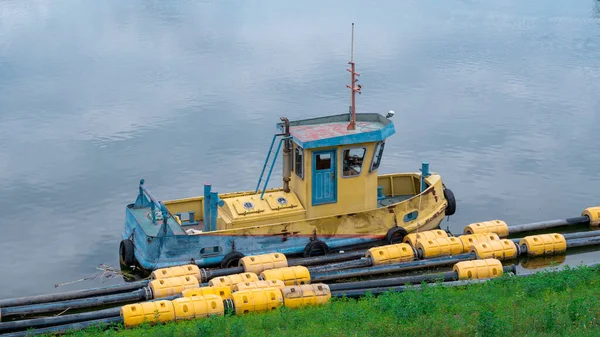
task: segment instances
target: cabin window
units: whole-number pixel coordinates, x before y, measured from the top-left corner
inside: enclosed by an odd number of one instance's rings
[[[342,154],[343,158],[343,168],[342,177],[352,177],[360,175],[362,168],[363,163],[366,152],[366,148],[362,147],[358,148],[345,149]]]
[[[294,163],[293,168],[295,172],[295,173],[299,178],[303,179],[303,149],[299,147],[296,147],[294,151]]]
[[[331,168],[331,154],[329,153],[326,153],[322,154],[318,154],[316,155],[316,159],[315,168],[318,170],[326,170]]]
[[[373,159],[370,171],[374,171],[378,169],[380,165],[383,151],[384,149],[385,142],[379,142],[376,147],[374,153]]]

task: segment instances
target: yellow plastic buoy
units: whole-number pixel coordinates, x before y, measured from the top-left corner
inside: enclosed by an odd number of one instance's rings
[[[445,238],[441,238],[433,239],[429,240],[417,241],[416,248],[421,258],[429,258],[441,256],[455,255],[463,253],[463,246],[462,241],[455,237],[447,237]]]
[[[471,251],[476,253],[478,259],[482,259],[493,258],[501,260],[506,260],[516,258],[518,254],[517,248],[515,244],[512,240],[503,239],[501,240],[496,240],[485,242],[480,243],[472,246]]]
[[[499,277],[503,275],[503,268],[502,264],[499,260],[495,259],[486,259],[482,260],[462,261],[455,264],[452,270],[457,273],[459,280],[488,278]]]
[[[197,277],[198,281],[202,281],[200,270],[198,266],[193,264],[179,266],[164,268],[157,269],[152,272],[150,276],[151,279],[159,279],[176,277],[183,276],[192,276]]]
[[[527,236],[521,239],[519,243],[520,246],[526,246],[528,255],[530,256],[551,255],[561,253],[566,251],[566,241],[563,235],[556,233],[551,234],[545,234],[539,235]]]
[[[262,289],[250,289],[238,291],[232,294],[234,307],[236,314],[243,314],[251,312],[258,312],[277,309],[279,307],[283,305],[283,297],[280,289],[276,288],[264,288]]]
[[[415,259],[413,248],[409,244],[405,243],[396,244],[383,246],[370,248],[367,252],[365,256],[367,258],[371,258],[373,265],[378,265],[395,263],[407,261],[411,261]]]
[[[414,247],[417,241],[437,239],[438,238],[444,238],[448,237],[447,231],[439,230],[433,230],[425,231],[417,233],[412,233],[405,236],[403,240],[404,243],[407,243],[413,247]]]
[[[306,284],[310,283],[310,279],[311,279],[309,270],[303,266],[292,266],[294,267],[289,267],[274,269],[267,270],[263,271],[260,275],[263,280],[279,280],[283,281],[287,285],[293,285]]]
[[[272,254],[267,254],[252,256],[248,256],[241,258],[238,265],[244,267],[244,272],[252,272],[259,275],[263,271],[269,269],[288,267],[287,259],[285,255],[280,253],[270,253]]]
[[[509,236],[509,230],[508,226],[505,221],[497,220],[492,220],[476,223],[470,224],[464,228],[464,234],[473,234],[492,233],[496,233],[500,238]]]
[[[462,235],[458,237],[463,243],[463,252],[466,253],[471,251],[471,247],[479,243],[497,240],[500,240],[499,236],[495,233],[483,233],[481,234],[476,234]]]
[[[229,285],[223,285],[219,286],[212,286],[202,287],[194,289],[189,289],[182,291],[182,297],[205,297],[208,295],[215,295],[219,296],[224,300],[231,299],[232,290]]]
[[[589,218],[590,222],[590,226],[600,226],[600,206],[594,206],[596,207],[591,207],[587,208],[582,212],[582,216],[586,216]]]
[[[224,315],[224,307],[222,298],[217,295],[206,295],[203,297],[186,297],[174,299],[172,302],[175,315],[175,320],[182,320],[219,315]]]
[[[260,280],[262,281],[246,282],[241,282],[237,284],[232,287],[233,291],[237,291],[249,289],[275,288],[280,289],[286,287],[285,283],[280,280]]]
[[[145,322],[152,324],[158,322],[166,322],[173,321],[175,317],[174,308],[171,301],[161,300],[160,301],[148,302],[144,302],[133,304],[123,305],[120,310],[120,314],[126,327],[130,327],[139,325]]]
[[[281,289],[284,301],[284,306],[288,308],[295,308],[303,306],[316,305],[327,303],[331,298],[331,293],[328,284],[318,283],[309,285],[289,286]]]
[[[209,286],[221,286],[226,285],[231,287],[236,284],[242,282],[249,282],[258,281],[259,279],[257,274],[249,272],[244,272],[246,273],[235,274],[213,278],[208,283]]]
[[[173,277],[169,278],[159,279],[152,280],[149,284],[149,286],[152,291],[153,297],[154,299],[161,298],[174,295],[181,293],[184,289],[192,289],[200,287],[198,281],[194,276],[180,276],[178,277]]]

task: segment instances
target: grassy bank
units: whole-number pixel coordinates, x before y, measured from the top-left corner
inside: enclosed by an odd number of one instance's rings
[[[482,284],[476,284],[463,287],[426,287],[421,290],[412,290],[402,293],[389,293],[375,297],[368,296],[360,300],[336,299],[324,306],[299,309],[282,309],[272,312],[240,316],[216,317],[140,328],[102,331],[96,329],[73,333],[77,336],[134,336],[138,337],[163,336],[367,336],[541,336],[553,335],[598,336],[600,329],[600,270],[588,267],[564,268],[558,272],[541,272],[526,278],[505,277]]]

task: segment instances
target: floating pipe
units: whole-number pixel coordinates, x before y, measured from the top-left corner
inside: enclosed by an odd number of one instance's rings
[[[106,325],[114,323],[118,324],[123,322],[122,317],[116,316],[118,317],[113,317],[94,320],[90,320],[81,322],[74,323],[55,326],[40,329],[15,332],[1,335],[4,337],[21,337],[37,335],[42,334],[46,334],[55,333],[53,334],[63,333],[67,331],[80,330],[84,329],[90,326],[98,324],[106,324]]]
[[[317,265],[317,266],[309,268],[311,274],[316,273],[324,273],[330,271],[366,267],[372,266],[372,260],[365,257],[367,250],[361,250],[352,252],[330,255],[314,257],[292,259],[288,260],[288,266],[296,266],[300,265],[304,266]],[[225,269],[203,270],[203,280],[208,280],[210,278],[245,272],[242,267],[234,267]],[[564,234],[565,239],[570,240],[570,239],[591,237],[600,236],[600,231],[587,231],[585,232]],[[510,239],[518,246],[521,238]],[[343,261],[336,263],[330,263],[336,261]],[[421,259],[422,255],[417,257]]]
[[[567,248],[572,248],[581,247],[600,244],[600,237],[591,237],[589,238],[585,238],[568,240],[567,243]]]
[[[406,286],[391,286],[393,287],[369,288],[356,289],[348,290],[332,291],[331,294],[332,298],[343,297],[354,298],[358,298],[370,293],[374,295],[377,295],[388,292],[404,292],[409,288]],[[450,287],[459,286],[463,286],[476,283],[483,283],[490,279],[473,279],[471,280],[465,280],[453,281],[441,283],[436,283],[429,285],[429,287],[438,286],[445,286]],[[416,284],[411,286],[411,288],[416,289],[421,289],[421,284]]]
[[[358,251],[353,251],[349,252],[332,254],[320,256],[301,258],[292,259],[288,260],[288,266],[296,266],[300,265],[305,266],[309,266],[337,262],[346,261],[364,257],[367,251],[368,250],[360,250]]]
[[[80,330],[94,324],[103,323],[107,324],[114,323],[123,323],[123,317],[112,317],[114,318],[103,319],[58,326],[43,329],[24,331],[3,335],[8,337],[27,336],[35,335],[45,333],[59,332],[64,332],[68,330]],[[331,297],[345,297],[354,298],[363,296],[368,293],[375,295],[391,291],[400,292],[406,291],[409,288],[406,286],[392,286],[388,287],[376,287],[342,290],[336,290],[331,292]],[[483,283],[493,278],[485,278],[483,279],[474,279],[453,281],[442,283],[433,283],[427,287],[441,286],[448,287],[463,286],[480,283]],[[517,275],[515,272],[516,268],[514,265],[502,268],[507,272],[512,272],[519,277],[528,277],[536,274]],[[410,287],[418,291],[422,288],[420,284],[416,284]],[[600,266],[597,262],[592,264],[587,264],[588,267],[596,268]]]
[[[357,269],[340,270],[321,273],[315,273],[311,275],[311,282],[316,283],[331,280],[348,278],[353,277],[368,276],[380,274],[414,270],[432,267],[444,266],[467,260],[471,260],[476,258],[476,254],[472,253],[466,253],[453,256],[408,262],[386,265],[375,266]]]
[[[590,231],[571,233],[561,234],[567,241],[572,240],[586,238],[591,238],[600,236],[600,231],[598,230],[593,230],[595,231]],[[519,243],[522,238],[514,238],[516,239],[511,239],[515,244],[519,244]]]
[[[394,286],[399,286],[407,284],[418,284],[422,282],[434,282],[442,279],[445,282],[458,280],[460,275],[455,271],[447,271],[449,272],[427,274],[410,276],[398,277],[391,278],[362,281],[342,283],[332,284],[328,286],[332,292],[339,292],[345,290],[372,289],[383,288],[387,289]],[[516,274],[516,266],[514,265],[503,267],[503,272]]]
[[[312,272],[318,273],[333,270],[338,270],[356,268],[363,266],[371,266],[366,261],[365,255],[368,250],[361,250],[357,251],[304,258],[288,259],[288,266],[312,266],[317,265],[317,267],[309,268]],[[234,267],[232,268],[207,270],[203,270],[203,282],[212,278],[245,272],[242,267]],[[566,240],[570,239],[600,236],[600,231],[588,231],[584,232],[563,234]],[[584,218],[586,222],[590,220],[584,215],[583,217],[565,219],[563,220],[555,220],[556,222],[561,221],[567,222],[571,224],[578,224],[583,223],[574,221],[573,219],[580,221]],[[510,239],[518,245],[521,238]],[[517,226],[516,227],[533,225],[541,223],[535,223]],[[334,265],[326,265],[329,263],[334,263],[341,262]],[[354,261],[361,258],[360,262]],[[456,237],[464,235],[462,234]]]
[[[120,307],[116,307],[97,311],[48,317],[5,322],[0,322],[0,333],[6,331],[12,331],[31,328],[39,328],[43,327],[74,323],[113,317],[116,316],[120,316]],[[182,296],[180,294],[158,299],[149,300],[146,302],[151,302],[159,300],[173,300]]]
[[[328,271],[356,268],[368,267],[373,265],[373,262],[371,258],[362,257],[361,259],[354,260],[337,263],[330,264],[308,268],[311,273],[327,272]]]
[[[584,214],[584,216],[562,219],[545,221],[525,224],[512,226],[508,226],[505,221],[497,220],[493,220],[474,223],[470,224],[464,228],[464,234],[486,233],[493,232],[497,234],[501,237],[507,237],[511,235],[523,232],[532,231],[558,227],[567,226],[586,224],[591,224],[592,222],[588,216]]]
[[[0,308],[37,304],[83,298],[95,296],[112,294],[139,289],[148,285],[149,280],[143,280],[145,281],[140,281],[123,284],[119,284],[105,287],[85,289],[53,294],[31,296],[9,299],[0,300]]]
[[[120,307],[116,307],[92,312],[88,312],[61,316],[56,316],[14,321],[4,322],[0,323],[0,333],[8,331],[12,331],[33,328],[40,328],[57,325],[74,323],[79,322],[115,317],[120,315]]]
[[[364,257],[366,250],[359,250],[361,251],[356,251],[344,253],[339,253],[322,256],[290,259],[288,261],[288,266],[307,266],[323,264],[342,261],[353,260]],[[201,269],[202,281],[205,282],[215,277],[220,277],[235,274],[242,273],[245,271],[243,267],[230,267],[232,268],[214,269]]]
[[[562,219],[537,222],[513,226],[509,226],[509,234],[514,234],[523,232],[540,230],[545,229],[558,227],[576,225],[587,224],[591,223],[589,217],[585,216]]]
[[[456,272],[450,270],[449,272],[430,274],[389,278],[363,281],[330,284],[329,287],[332,292],[336,291],[367,288],[385,287],[409,284],[417,284],[424,281],[427,282],[440,280],[447,281],[457,280],[458,276]]]
[[[73,309],[90,308],[104,305],[151,299],[149,291],[146,287],[132,292],[87,298],[49,303],[32,305],[3,308],[0,314],[4,317],[19,315],[23,315],[38,314]]]

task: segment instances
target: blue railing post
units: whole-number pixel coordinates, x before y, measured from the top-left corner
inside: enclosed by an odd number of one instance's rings
[[[256,194],[258,192],[262,178],[264,174],[266,168],[268,164],[268,161],[270,157],[272,150],[274,144],[276,139],[279,135],[280,134],[275,134],[272,139],[271,145],[270,145],[268,153],[260,175],[259,178],[256,188],[254,193]]]
[[[421,192],[423,192],[426,188],[427,190],[427,185],[424,178],[428,177],[430,176],[429,167],[429,163],[427,162],[422,162],[421,175]]]
[[[209,184],[205,184],[204,187],[204,198],[203,203],[204,201],[203,207],[204,205],[204,217],[203,215],[204,225],[203,232],[207,232],[210,231],[211,225],[210,226],[211,216],[211,185]]]
[[[275,162],[273,160],[273,163],[272,163],[263,187],[260,198],[262,200],[269,181],[272,171],[274,167]],[[283,142],[284,141],[291,138],[292,137],[284,137],[280,139],[277,149],[275,153],[275,157],[277,156],[280,150],[281,146]]]
[[[222,206],[224,205],[224,201],[219,198],[218,193],[219,192],[211,192],[210,216],[211,216],[210,225],[210,231],[214,231],[217,230],[217,224],[218,206]]]
[[[139,185],[139,194],[134,204],[134,208],[138,209],[141,208],[149,207],[150,205],[150,201],[146,198],[144,190],[144,186],[145,180],[141,178]]]
[[[145,181],[145,179],[141,179],[139,185],[139,195],[142,196],[144,195],[144,191],[142,187],[144,185]]]
[[[161,211],[163,219],[163,221],[166,225],[167,222],[168,216],[168,211],[166,207],[162,201],[160,203]]]
[[[378,186],[377,189],[377,200],[381,200],[385,199],[385,196],[383,194],[383,190],[382,192],[383,186]]]

